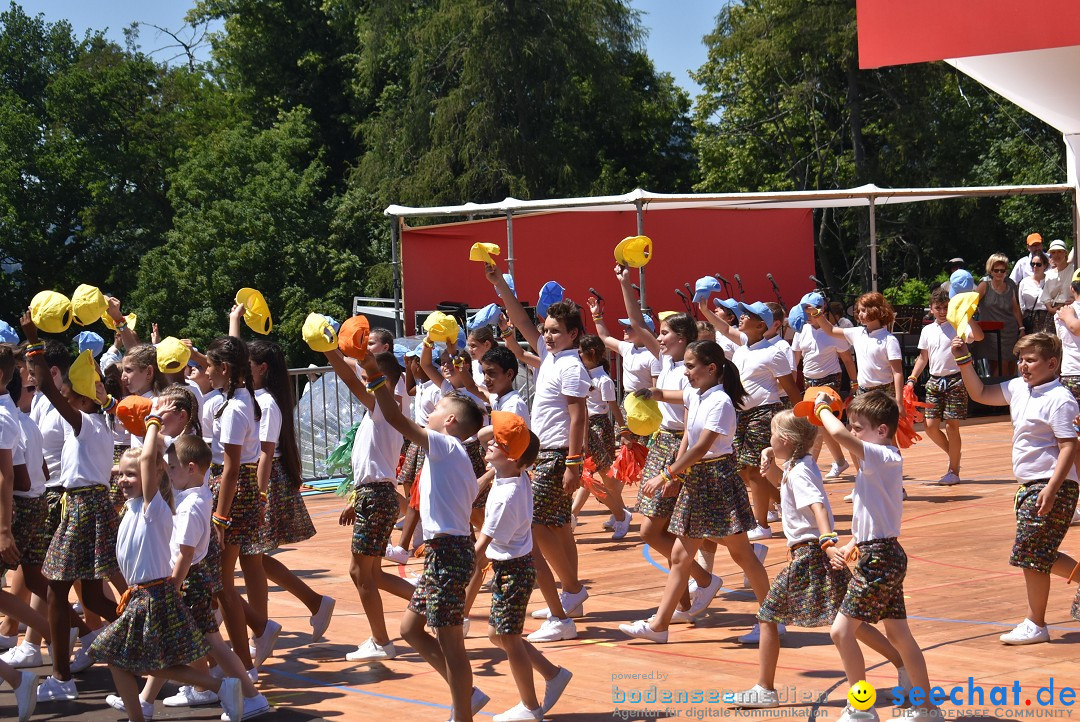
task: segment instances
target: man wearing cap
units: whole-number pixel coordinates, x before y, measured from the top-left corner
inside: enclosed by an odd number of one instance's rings
[[[1013,281],[1018,285],[1023,278],[1032,275],[1031,261],[1035,253],[1039,252],[1043,250],[1043,239],[1039,233],[1032,233],[1027,236],[1026,243],[1028,251],[1028,255],[1023,257],[1016,262],[1010,275]]]
[[[1042,299],[1048,310],[1056,310],[1072,302],[1071,281],[1075,268],[1068,260],[1068,249],[1064,241],[1056,238],[1049,246],[1048,251],[1051,267],[1046,271],[1043,289]]]

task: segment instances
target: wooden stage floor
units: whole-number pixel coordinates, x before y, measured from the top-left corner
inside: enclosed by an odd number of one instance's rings
[[[1007,565],[1013,534],[1010,424],[1005,416],[975,421],[964,428],[964,483],[947,489],[924,486],[921,481],[938,478],[946,468],[945,456],[926,438],[904,455],[910,498],[906,503],[902,540],[910,560],[905,590],[912,629],[926,655],[932,683],[948,689],[959,685],[961,706],[945,703],[948,716],[961,719],[1068,716],[1073,707],[1062,703],[1062,688],[1080,686],[1080,623],[1069,618],[1076,586],[1055,578],[1049,603],[1052,643],[1026,647],[1003,647],[996,638],[1024,618],[1023,574]],[[615,702],[618,693],[704,691],[746,690],[756,681],[757,650],[735,642],[752,624],[756,608],[731,560],[718,553],[716,571],[725,577],[725,587],[706,616],[695,627],[673,626],[666,646],[625,638],[616,625],[649,616],[659,600],[666,576],[658,558],[643,547],[635,524],[626,539],[614,543],[600,525],[607,516],[591,501],[577,530],[581,574],[591,591],[577,640],[540,646],[552,661],[573,671],[574,679],[549,718],[570,721],[621,719],[837,719],[847,692],[840,661],[825,629],[789,631],[783,642],[777,680],[785,704],[778,710],[738,712],[721,703],[677,704]],[[350,529],[336,525],[342,500],[327,494],[308,499],[319,533],[313,540],[278,556],[319,590],[338,598],[337,612],[323,643],[309,645],[307,611],[286,593],[271,594],[271,614],[285,626],[276,654],[263,668],[261,686],[276,710],[264,719],[369,720],[379,715],[394,720],[446,720],[450,699],[443,681],[410,650],[386,663],[362,665],[344,661],[344,655],[368,637],[368,627],[347,570]],[[477,685],[493,698],[478,720],[509,708],[518,701],[506,661],[485,639],[488,595],[482,593],[472,616],[473,635],[467,641]],[[103,707],[102,696],[113,691],[107,672],[96,667],[78,679],[83,698],[67,706],[41,705],[34,719],[118,720],[124,715]],[[868,651],[869,682],[878,687],[878,712],[884,721],[895,714],[887,702],[896,677],[889,664]],[[849,477],[826,486],[842,536],[850,531],[850,506],[841,501],[854,481]],[[180,712],[157,705],[157,719],[217,719],[218,707]],[[767,569],[773,578],[787,561],[780,533],[768,543]],[[385,596],[389,628],[395,631],[405,602]],[[968,706],[969,680],[983,689],[985,705]],[[0,719],[12,719],[12,696],[0,691]],[[994,686],[1009,687],[1007,704],[993,707],[991,693]],[[1061,548],[1080,553],[1080,532],[1074,527]],[[1044,707],[1038,702],[1052,678],[1054,703]],[[419,573],[422,564],[418,559],[397,572]],[[528,620],[526,631],[537,629],[539,620]],[[529,609],[543,606],[538,593]]]

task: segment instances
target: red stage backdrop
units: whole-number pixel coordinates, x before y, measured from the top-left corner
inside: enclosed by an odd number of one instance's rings
[[[748,300],[777,300],[765,274],[771,272],[788,307],[814,286],[807,276],[815,272],[812,218],[810,209],[750,210],[681,209],[644,211],[644,231],[654,242],[654,257],[646,268],[646,302],[654,310],[684,310],[674,290],[703,276],[720,272],[738,291],[733,274],[740,273]],[[623,306],[614,274],[613,250],[619,239],[636,234],[636,214],[632,211],[536,213],[514,218],[515,282],[518,296],[527,306],[535,303],[540,287],[549,280],[559,281],[568,296],[584,306],[591,285],[605,298],[611,319],[623,314]],[[461,302],[474,309],[499,300],[484,277],[481,264],[467,260],[471,245],[476,242],[497,243],[503,251],[498,260],[502,273],[507,271],[506,219],[493,219],[404,229],[402,235],[403,286],[407,333],[413,333],[414,312],[432,310],[440,301]]]

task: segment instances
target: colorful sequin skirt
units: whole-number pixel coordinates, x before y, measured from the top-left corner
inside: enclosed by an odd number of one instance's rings
[[[532,476],[533,504],[533,524],[551,527],[561,527],[570,522],[572,503],[572,496],[564,492],[563,479],[566,467],[567,448],[543,449],[539,452]]]
[[[63,496],[61,518],[59,525],[49,545],[42,568],[43,576],[52,581],[70,581],[86,579],[106,579],[119,569],[116,558],[116,542],[119,520],[110,500],[109,488],[104,483],[65,491]]]
[[[398,476],[398,482],[402,484],[411,484],[416,481],[421,468],[424,452],[420,446],[407,440],[405,449],[403,453],[403,459]]]
[[[853,574],[840,608],[840,612],[851,618],[874,624],[883,619],[906,619],[906,611],[903,592],[903,582],[906,575],[907,561],[906,554],[896,538],[885,538],[856,544],[859,555]]]
[[[440,536],[425,541],[425,563],[423,572],[413,594],[408,608],[415,613],[425,617],[429,627],[436,628],[461,625],[464,619],[466,587],[473,573],[475,554],[472,540],[465,536]]]
[[[44,495],[47,505],[47,531],[50,541],[59,526],[62,515],[63,486],[47,486]]]
[[[1068,531],[1077,504],[1079,487],[1076,481],[1064,480],[1056,495],[1050,514],[1040,517],[1037,512],[1039,494],[1046,485],[1046,481],[1036,481],[1020,486],[1014,499],[1016,519],[1016,532],[1009,565],[1048,574],[1059,555],[1058,550]]]
[[[487,469],[485,457],[486,454],[485,445],[478,440],[473,440],[465,443],[464,446],[472,465],[474,473],[478,479],[483,476]],[[482,509],[485,507],[488,494],[490,490],[490,485],[480,490],[472,505],[473,509]]]
[[[46,522],[48,514],[48,504],[44,495],[36,497],[13,496],[13,514],[12,529],[15,545],[20,553],[20,560],[11,566],[0,560],[0,571],[13,570],[23,565],[37,567],[41,565],[49,547],[51,539]]]
[[[696,463],[685,474],[669,523],[668,530],[675,535],[693,538],[721,538],[755,529],[757,525],[750,503],[744,482],[738,474],[734,454],[729,454],[717,458]]]
[[[259,531],[259,542],[241,546],[241,554],[266,554],[284,545],[297,544],[314,536],[316,531],[299,488],[289,477],[280,458],[274,458],[268,486],[266,508],[262,525]]]
[[[781,404],[775,403],[737,411],[737,427],[733,445],[738,469],[750,468],[757,469],[760,465],[760,456],[762,451],[770,446],[771,438],[771,421],[774,415],[783,409]]]
[[[179,665],[190,664],[209,654],[210,647],[197,627],[194,618],[173,584],[167,581],[157,580],[141,585],[133,585],[121,615],[103,630],[90,647],[90,654],[95,660],[112,665],[137,675],[141,675]]]
[[[265,514],[264,505],[259,493],[257,478],[257,465],[253,463],[240,464],[234,496],[230,510],[231,526],[224,531],[224,544],[253,549],[258,544]],[[211,468],[211,478],[210,483],[213,499],[213,510],[217,509],[223,466],[215,464]]]
[[[351,545],[351,553],[359,555],[382,558],[392,534],[393,528],[399,513],[398,496],[391,482],[378,482],[358,486],[355,491],[354,502],[355,517]]]
[[[520,635],[523,631],[530,596],[535,585],[536,572],[533,557],[531,553],[508,560],[492,560],[493,577],[491,584],[492,599],[489,619],[489,623],[499,635]]]
[[[596,471],[604,473],[609,471],[615,459],[615,452],[616,440],[613,419],[607,414],[595,414],[588,417],[589,454]]]
[[[208,557],[201,562],[190,567],[181,589],[182,600],[191,614],[197,629],[204,635],[216,632],[220,629],[213,610],[213,601],[215,593],[220,590],[220,559],[212,563]]]
[[[660,496],[646,496],[643,489],[646,482],[657,476],[676,459],[681,444],[683,433],[661,429],[652,439],[638,489],[637,509],[640,513],[651,518],[670,518],[676,505],[677,496],[666,497]]]
[[[792,559],[788,566],[778,574],[773,582],[757,616],[758,621],[806,627],[818,627],[831,625],[846,595],[852,575],[847,567],[836,569],[832,567],[826,554],[815,541],[791,550]]]

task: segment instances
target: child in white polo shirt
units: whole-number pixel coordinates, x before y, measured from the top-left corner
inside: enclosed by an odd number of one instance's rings
[[[1072,422],[1079,412],[1077,402],[1057,378],[1062,356],[1061,342],[1057,337],[1040,332],[1022,337],[1014,347],[1020,376],[1002,384],[984,385],[972,367],[970,353],[961,339],[954,339],[952,349],[972,399],[986,405],[1009,406],[1013,425],[1013,470],[1020,485],[1014,500],[1016,519],[1016,535],[1009,564],[1023,569],[1029,610],[1027,618],[1011,631],[999,637],[1004,644],[1029,644],[1049,641],[1045,618],[1052,573],[1067,578],[1075,568],[1075,561],[1058,550],[1071,522],[1079,497],[1074,455],[1078,439]]]
[[[850,343],[855,353],[857,368],[857,381],[853,385],[855,395],[875,390],[881,390],[895,399],[901,414],[903,410],[902,392],[904,383],[902,353],[898,339],[888,330],[895,317],[895,311],[881,293],[872,292],[861,295],[856,304],[856,315],[861,325],[853,328],[843,328],[832,324],[821,309],[807,309],[810,322],[832,336]]]
[[[478,569],[489,559],[493,573],[489,636],[496,646],[506,651],[521,700],[519,704],[494,718],[495,722],[510,722],[518,720],[539,720],[558,700],[572,675],[568,670],[552,664],[522,636],[528,602],[536,577],[532,551],[532,486],[526,470],[532,463],[541,449],[538,437],[530,432],[521,417],[509,412],[492,411],[491,426],[482,429],[478,435],[487,448],[486,459],[494,469],[496,476],[486,502],[484,519],[475,547]],[[545,695],[542,703],[537,699],[532,677],[534,669],[546,679]]]
[[[952,353],[952,341],[956,336],[956,329],[948,322],[949,290],[937,286],[931,295],[931,310],[935,322],[923,327],[918,343],[920,353],[906,382],[914,386],[924,369],[929,366],[930,378],[926,386],[926,402],[932,405],[925,409],[926,431],[931,440],[948,455],[949,465],[947,472],[935,483],[939,485],[952,485],[960,482],[961,441],[959,420],[967,419],[969,396]],[[985,336],[976,322],[970,321],[970,340],[981,341]],[[945,432],[940,429],[943,418],[946,426]]]

